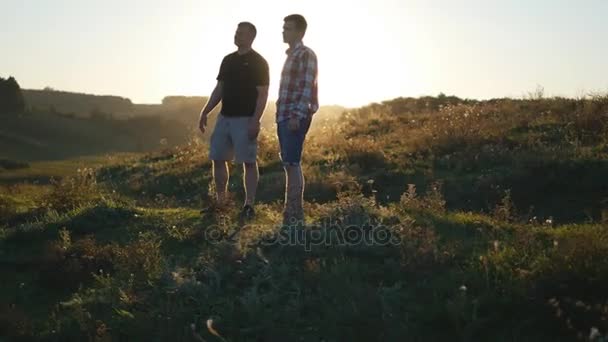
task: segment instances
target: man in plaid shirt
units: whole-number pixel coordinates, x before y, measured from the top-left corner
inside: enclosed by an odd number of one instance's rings
[[[319,107],[317,95],[317,59],[315,53],[303,44],[302,40],[306,31],[307,23],[304,17],[294,13],[284,18],[283,33],[283,39],[289,46],[285,63],[282,70],[276,116],[277,130],[280,145],[281,157],[286,174],[285,206],[283,219],[285,224],[294,224],[303,223],[303,204],[304,178],[300,164],[304,141],[311,123],[312,117]]]

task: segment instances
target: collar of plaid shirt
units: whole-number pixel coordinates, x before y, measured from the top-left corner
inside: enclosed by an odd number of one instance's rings
[[[302,41],[299,41],[293,46],[287,49],[285,52],[288,56],[295,52],[298,49],[304,46],[304,45]]]

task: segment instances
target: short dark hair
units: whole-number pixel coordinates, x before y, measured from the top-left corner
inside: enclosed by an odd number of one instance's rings
[[[304,32],[305,34],[307,27],[307,22],[305,18],[302,15],[298,14],[293,14],[286,16],[284,19],[285,23],[287,21],[291,21],[295,23],[295,27],[297,31]]]
[[[255,25],[250,22],[240,22],[238,25],[238,27],[245,27],[249,29],[253,34],[253,38],[255,38],[257,34],[257,30],[255,26]]]

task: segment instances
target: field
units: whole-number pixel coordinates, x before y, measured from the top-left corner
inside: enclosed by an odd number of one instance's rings
[[[319,119],[308,138],[304,156],[306,227],[294,229],[280,225],[285,176],[278,158],[278,144],[272,127],[263,130],[260,137],[260,177],[255,220],[242,223],[238,214],[243,197],[241,167],[233,166],[229,186],[235,206],[221,215],[202,215],[199,209],[213,200],[213,189],[206,144],[200,140],[154,152],[109,155],[87,159],[39,162],[0,171],[0,341],[441,341],[555,341],[608,340],[608,97],[600,95],[579,99],[531,97],[527,99],[465,100],[442,95],[437,97],[401,98],[344,112],[338,120]]]

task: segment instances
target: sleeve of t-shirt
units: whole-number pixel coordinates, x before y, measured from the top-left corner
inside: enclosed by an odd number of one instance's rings
[[[263,59],[262,58],[257,69],[256,74],[256,86],[268,86],[269,84],[269,68],[267,62]]]
[[[219,81],[224,81],[226,76],[227,62],[227,57],[224,57],[224,58],[222,61],[218,75],[216,79]]]

